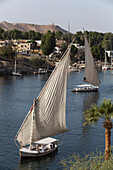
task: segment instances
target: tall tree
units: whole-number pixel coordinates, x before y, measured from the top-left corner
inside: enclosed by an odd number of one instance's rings
[[[111,144],[110,135],[111,137],[111,132],[110,130],[112,129],[112,125],[111,118],[113,115],[113,103],[111,103],[111,100],[104,99],[102,105],[101,103],[98,107],[96,104],[91,105],[91,106],[88,110],[84,112],[84,117],[86,121],[84,124],[85,126],[88,123],[93,124],[99,120],[99,118],[104,118],[103,126],[105,129],[105,145],[106,143],[105,150],[105,158],[106,160],[110,158],[111,152],[110,146]]]
[[[53,52],[55,45],[55,36],[54,32],[52,33],[51,31],[47,31],[47,33],[42,36],[41,41],[41,48],[43,52],[43,54],[48,55],[49,55]]]
[[[9,44],[8,46],[4,46],[0,48],[0,55],[4,58],[9,59],[13,59],[15,55],[15,52]]]

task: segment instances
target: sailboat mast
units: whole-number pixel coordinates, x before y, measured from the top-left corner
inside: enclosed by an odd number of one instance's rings
[[[107,61],[106,50],[105,51],[105,67],[107,65]]]
[[[30,140],[30,150],[32,147],[32,141],[33,137],[32,139],[33,135],[33,127],[34,123],[35,111],[36,99],[34,97],[33,106],[32,119],[31,123],[31,127]]]
[[[16,55],[15,58],[15,63],[14,70],[16,73]]]

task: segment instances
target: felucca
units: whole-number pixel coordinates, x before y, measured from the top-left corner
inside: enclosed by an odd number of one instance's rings
[[[57,139],[50,137],[67,131],[66,122],[65,112],[66,104],[66,96],[67,76],[67,70],[69,65],[70,55],[71,44],[70,44],[64,55],[62,57],[58,64],[53,71],[50,76],[45,85],[38,96],[34,101],[33,105],[29,111],[22,124],[16,135],[15,139],[20,145],[19,151],[21,157],[38,157],[43,156],[49,154],[57,149],[59,145],[58,143],[58,139]]]
[[[97,71],[94,61],[93,56],[91,52],[90,47],[88,43],[87,36],[86,38],[86,34],[84,31],[85,45],[85,67],[84,80],[82,80],[90,84],[87,84],[77,85],[77,87],[76,87],[71,91],[74,92],[93,92],[98,91],[100,81],[99,80],[98,72]]]

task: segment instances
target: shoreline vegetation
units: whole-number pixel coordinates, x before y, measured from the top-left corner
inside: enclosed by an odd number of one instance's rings
[[[49,65],[49,67],[52,71],[53,69],[55,65],[56,64],[54,64],[50,62],[48,63],[46,59],[41,59],[40,56],[35,56],[37,57],[32,56],[28,56],[24,55],[25,56],[19,55],[17,57],[17,71],[23,74],[37,74],[38,72],[38,70],[41,66],[43,68],[47,68],[47,65]],[[13,60],[5,59],[1,57],[0,58],[0,76],[3,75],[12,75],[12,71],[14,70],[14,62],[15,62],[13,58]]]
[[[1,40],[0,49],[0,75],[4,75],[11,74],[13,70],[14,66],[14,60],[16,55],[17,61],[17,70],[23,74],[33,74],[37,73],[38,69],[41,67],[45,69],[49,64],[49,66],[51,70],[55,67],[55,63],[58,62],[62,55],[66,49],[68,44],[74,39],[75,39],[72,47],[70,56],[71,60],[71,64],[78,67],[81,63],[82,61],[84,66],[84,56],[85,58],[84,49],[84,33],[81,31],[79,31],[74,34],[70,33],[71,32],[64,33],[60,31],[52,32],[48,30],[45,34],[31,30],[28,32],[20,31],[15,29],[8,31],[3,30],[0,26],[0,42]],[[111,33],[102,33],[89,31],[85,31],[87,35],[91,49],[91,51],[97,64],[97,67],[101,68],[101,67],[104,62],[105,58],[105,52],[107,59],[108,63],[106,64],[110,65],[111,63],[111,57],[108,55],[107,50],[113,58],[113,50],[112,52],[113,46],[113,34]],[[27,52],[31,55],[23,55],[20,53],[24,51],[20,50],[20,46],[26,46],[26,54]],[[34,57],[35,52],[40,55],[38,57],[38,55]],[[53,54],[52,55],[51,59],[48,60],[49,56],[49,55]],[[41,44],[38,44],[37,41],[41,41]],[[30,46],[29,51],[28,48],[28,43]],[[58,50],[56,54],[56,49]],[[21,40],[20,42],[18,41]]]
[[[83,169],[90,170],[88,169],[93,170],[109,170],[113,169],[113,156],[111,153],[111,159],[107,160],[105,160],[105,154],[100,151],[97,150],[96,153],[92,152],[87,154],[85,152],[83,157],[82,157],[78,154],[76,154],[76,153],[70,156],[66,159],[62,159],[60,162],[60,165],[66,170],[70,170],[68,169],[72,170],[74,169],[81,170]]]

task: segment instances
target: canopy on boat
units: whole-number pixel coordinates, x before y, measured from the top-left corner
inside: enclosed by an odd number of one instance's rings
[[[47,138],[45,138],[41,140],[34,142],[35,143],[41,145],[45,145],[56,142],[59,140],[54,138],[49,137]]]

